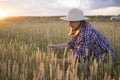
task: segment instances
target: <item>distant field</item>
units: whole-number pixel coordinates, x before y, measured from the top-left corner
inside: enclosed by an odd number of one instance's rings
[[[78,78],[76,68],[74,61],[72,63],[74,64],[66,65],[62,65],[56,64],[56,59],[59,58],[64,57],[65,54],[70,53],[65,50],[51,51],[47,49],[47,45],[49,44],[56,43],[63,43],[69,40],[70,37],[68,35],[69,30],[68,23],[58,19],[60,18],[52,17],[54,18],[40,17],[35,18],[33,17],[13,17],[15,18],[10,18],[2,20],[0,20],[0,79],[3,80],[10,80],[8,79],[15,80],[75,80]],[[105,19],[98,19],[92,18],[92,20],[90,20],[90,23],[103,34],[105,35],[110,42],[114,49],[118,57],[114,67],[112,68],[111,64],[108,64],[110,63],[104,65],[100,64],[100,65],[94,62],[94,63],[91,62],[90,70],[90,74],[86,78],[86,63],[81,63],[79,64],[80,68],[83,68],[83,71],[79,71],[80,79],[81,80],[87,79],[90,80],[109,80],[110,76],[113,76],[115,80],[120,80],[120,31],[120,21],[112,21],[108,18],[104,20]],[[53,60],[52,63],[48,63],[48,61],[46,61],[50,58]]]

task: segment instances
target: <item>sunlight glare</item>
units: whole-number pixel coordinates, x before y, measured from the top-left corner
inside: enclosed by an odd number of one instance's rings
[[[0,10],[0,19],[5,18],[6,17],[6,13],[4,11]]]

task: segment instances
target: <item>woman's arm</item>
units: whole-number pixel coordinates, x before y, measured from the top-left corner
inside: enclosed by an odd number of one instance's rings
[[[61,49],[68,48],[68,43],[65,43],[61,44],[52,44],[48,45],[48,48],[57,49]]]

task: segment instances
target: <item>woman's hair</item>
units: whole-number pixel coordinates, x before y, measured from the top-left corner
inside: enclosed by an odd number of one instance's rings
[[[81,21],[80,22],[80,23],[77,29],[81,27],[81,28],[85,26],[85,24],[89,23],[88,22],[84,20],[83,20]]]
[[[80,21],[80,27],[84,27],[88,22],[84,20]]]

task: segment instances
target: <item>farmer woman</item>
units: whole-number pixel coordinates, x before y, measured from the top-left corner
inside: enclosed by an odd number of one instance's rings
[[[56,49],[62,49],[66,48],[73,49],[75,52],[76,58],[79,62],[81,57],[85,62],[88,57],[89,54],[89,56],[93,55],[96,58],[103,58],[107,57],[105,55],[109,53],[110,53],[111,56],[113,61],[116,59],[116,55],[112,47],[108,41],[99,31],[92,27],[92,25],[85,21],[89,19],[90,18],[88,18],[84,16],[82,11],[81,10],[77,8],[74,8],[69,11],[67,16],[65,17],[61,17],[61,19],[69,22],[69,25],[71,29],[70,34],[72,37],[69,42],[61,44],[54,44],[48,45],[49,48]],[[64,60],[69,63],[69,60],[67,59],[58,59],[59,64],[60,63],[64,61],[62,60]],[[86,55],[86,50],[88,53],[88,55]]]

